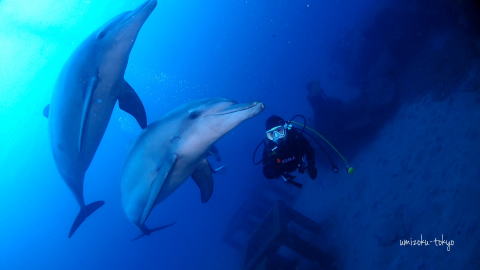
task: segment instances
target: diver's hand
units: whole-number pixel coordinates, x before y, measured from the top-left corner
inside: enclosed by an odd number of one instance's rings
[[[308,173],[311,179],[315,179],[317,176],[317,170],[315,166],[310,166],[306,169],[308,169]]]

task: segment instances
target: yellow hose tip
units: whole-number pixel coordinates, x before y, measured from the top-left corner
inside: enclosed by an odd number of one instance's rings
[[[355,169],[352,167],[348,167],[347,171],[348,173],[348,174],[352,175],[354,173]]]

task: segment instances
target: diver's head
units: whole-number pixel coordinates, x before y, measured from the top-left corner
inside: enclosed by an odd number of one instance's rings
[[[282,118],[276,115],[272,115],[267,119],[265,124],[266,132],[266,138],[270,140],[277,143],[282,140],[286,138],[288,126],[287,122]]]

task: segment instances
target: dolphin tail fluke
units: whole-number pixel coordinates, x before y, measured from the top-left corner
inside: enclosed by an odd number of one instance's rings
[[[158,231],[165,229],[174,225],[176,223],[172,223],[165,225],[161,226],[151,229],[150,229],[145,226],[143,226],[139,227],[142,232],[141,234],[131,240],[131,241],[135,241],[138,240],[155,232]]]
[[[81,208],[71,227],[68,237],[71,238],[76,231],[83,222],[94,212],[102,206],[103,206],[105,202],[103,201],[98,201],[91,203],[82,207]]]

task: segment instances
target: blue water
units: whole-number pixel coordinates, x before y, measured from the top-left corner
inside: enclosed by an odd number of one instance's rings
[[[176,222],[175,226],[135,242],[129,241],[139,232],[125,217],[120,204],[120,179],[122,166],[140,131],[134,119],[116,107],[102,142],[86,175],[85,186],[86,201],[105,200],[106,205],[86,221],[72,239],[67,239],[68,230],[78,210],[73,197],[58,173],[52,156],[48,132],[48,122],[42,115],[43,107],[49,103],[57,77],[63,65],[76,47],[91,33],[115,15],[136,8],[142,1],[73,0],[65,1],[43,0],[2,0],[0,7],[0,269],[241,269],[244,254],[227,245],[223,240],[226,229],[234,213],[248,197],[246,192],[265,182],[260,169],[251,163],[252,150],[264,136],[264,120],[273,113],[288,118],[295,114],[304,114],[313,124],[316,117],[307,96],[306,84],[312,80],[321,80],[328,95],[345,102],[354,101],[363,94],[358,85],[368,84],[380,70],[366,71],[371,61],[379,62],[382,56],[375,54],[385,30],[358,33],[378,22],[377,13],[386,7],[397,8],[391,1],[365,1],[271,0],[161,1],[143,27],[132,51],[125,77],[143,100],[150,122],[158,119],[165,113],[186,102],[205,97],[227,97],[241,102],[262,101],[266,107],[264,112],[240,125],[217,143],[226,169],[215,176],[215,192],[210,202],[201,205],[199,190],[190,180],[156,208],[149,220],[150,225]],[[439,81],[429,75],[410,76],[418,82],[418,89],[425,90],[428,80]],[[442,47],[442,32],[436,29],[431,48]],[[412,90],[402,99],[411,102],[412,93],[429,92]],[[374,128],[382,127],[389,120],[381,118]],[[307,203],[321,204],[323,200],[319,197]],[[375,269],[373,265],[361,265],[358,269]],[[401,76],[385,77],[388,84]],[[396,80],[397,87],[405,87],[405,83]],[[394,55],[406,51],[392,49]],[[451,92],[439,94],[441,100]],[[362,152],[347,152],[360,157]],[[395,57],[380,61],[398,61]],[[445,27],[447,37],[452,29]],[[374,41],[370,47],[365,39]],[[354,138],[342,145],[350,145]],[[442,76],[451,76],[446,70]],[[412,43],[404,40],[404,46]],[[397,265],[397,269],[408,269]]]

